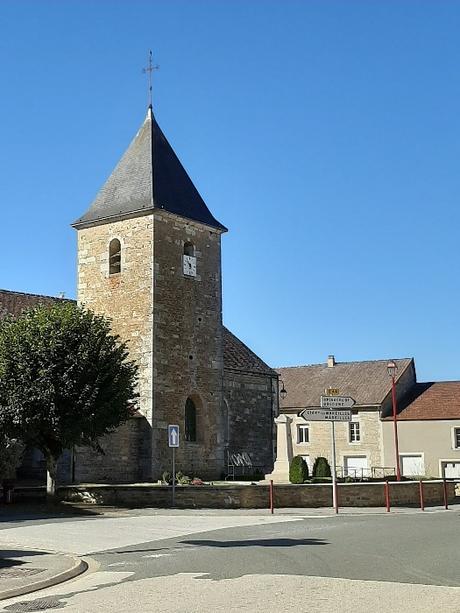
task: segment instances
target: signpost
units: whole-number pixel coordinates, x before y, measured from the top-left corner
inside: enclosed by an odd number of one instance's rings
[[[308,421],[351,421],[352,414],[350,410],[327,409],[317,408],[306,408],[299,413],[299,416],[303,418]]]
[[[332,483],[333,505],[335,512],[338,513],[336,473],[336,454],[335,431],[335,421],[346,422],[351,422],[352,418],[352,413],[349,409],[355,404],[355,400],[348,396],[338,396],[339,390],[336,388],[329,388],[325,391],[332,394],[320,396],[320,407],[311,407],[303,409],[298,415],[308,421],[329,421],[331,425],[332,466]]]
[[[354,399],[348,396],[328,396],[322,395],[320,398],[320,404],[321,408],[338,409],[351,408],[355,403]]]
[[[175,505],[175,480],[176,482],[175,473],[175,449],[179,447],[179,425],[168,425],[168,445],[172,450],[172,507],[176,506]]]

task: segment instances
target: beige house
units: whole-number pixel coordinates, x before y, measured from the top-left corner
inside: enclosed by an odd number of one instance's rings
[[[280,401],[280,414],[284,417],[279,424],[278,450],[285,447],[289,460],[296,455],[302,455],[311,469],[316,457],[325,456],[331,463],[331,423],[316,421],[309,422],[298,415],[303,408],[319,406],[321,395],[331,388],[338,390],[341,395],[350,396],[355,400],[351,422],[336,423],[336,453],[338,475],[363,477],[391,475],[395,473],[394,458],[384,452],[382,415],[391,414],[391,380],[387,371],[387,360],[352,362],[336,362],[334,356],[329,356],[326,363],[306,366],[279,368],[280,383],[287,391],[286,397]],[[396,390],[398,402],[402,402],[416,382],[413,358],[397,359]]]
[[[332,439],[330,422],[308,421],[300,415],[302,409],[319,407],[320,396],[332,390],[355,400],[351,422],[336,422],[335,427],[337,475],[361,478],[392,476],[396,471],[391,389],[393,384],[387,370],[387,360],[352,362],[336,362],[334,356],[329,356],[326,363],[307,366],[291,367],[277,369],[281,387],[288,393],[280,400],[280,415],[277,419],[277,460],[271,477],[278,481],[287,481],[290,460],[296,455],[303,456],[311,470],[316,457],[325,456],[331,465]],[[398,417],[397,422],[399,449],[399,462],[401,474],[406,477],[428,476],[433,477],[460,478],[460,381],[417,383],[414,360],[409,358],[395,360],[397,367],[395,382]]]
[[[398,416],[398,430],[399,452],[401,472],[405,476],[413,476],[424,475],[434,477],[460,478],[460,381],[451,382],[417,383],[414,387],[410,396]],[[382,420],[384,460],[386,464],[394,463],[394,438],[393,421],[390,417]]]

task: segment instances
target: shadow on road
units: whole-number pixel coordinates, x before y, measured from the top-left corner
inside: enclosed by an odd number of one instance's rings
[[[277,538],[273,539],[236,540],[227,541],[207,540],[191,540],[181,541],[181,544],[209,547],[227,548],[246,547],[292,547],[310,545],[326,545],[330,543],[322,539],[316,539],[312,538],[302,539]]]
[[[29,563],[28,562],[27,558],[35,556],[43,556],[46,552],[41,551],[27,550],[0,549],[0,570],[21,565]]]
[[[95,518],[103,516],[103,511],[96,509],[79,506],[68,503],[57,502],[55,503],[17,503],[9,505],[0,504],[0,528],[6,524],[29,521],[50,519],[75,518]]]
[[[3,569],[4,569],[26,564],[26,562],[22,560],[18,560],[7,558],[0,557],[0,574]],[[1,557],[1,552],[0,555]]]

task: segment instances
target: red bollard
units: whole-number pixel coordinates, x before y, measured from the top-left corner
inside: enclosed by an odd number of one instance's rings
[[[389,512],[390,512],[390,492],[389,485],[388,481],[385,481],[384,486],[385,497],[386,511]]]
[[[423,512],[424,510],[424,496],[423,481],[420,480],[419,483],[420,502],[420,507]]]
[[[443,490],[444,506],[447,511],[448,508],[448,502],[447,485],[446,480],[447,479],[443,478]]]
[[[274,491],[273,480],[270,480],[269,487],[269,497],[270,511],[272,515],[274,512]]]

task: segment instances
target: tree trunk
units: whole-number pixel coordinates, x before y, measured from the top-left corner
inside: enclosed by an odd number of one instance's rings
[[[47,459],[47,501],[51,501],[55,501],[56,487],[57,459],[50,455]]]

